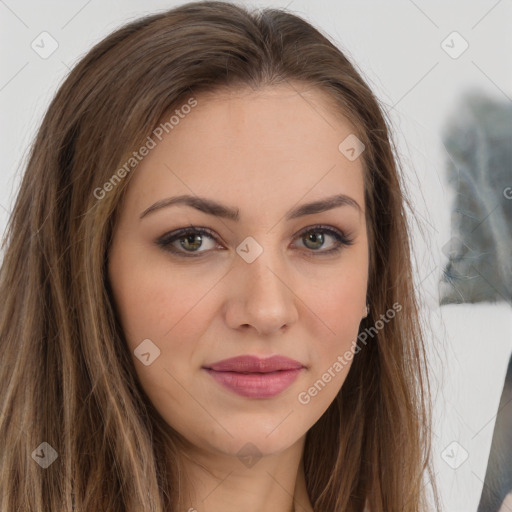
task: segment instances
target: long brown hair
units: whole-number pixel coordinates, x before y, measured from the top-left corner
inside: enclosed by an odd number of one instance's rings
[[[304,462],[308,494],[316,512],[361,512],[367,502],[370,512],[424,512],[429,506],[425,486],[430,484],[438,511],[438,497],[431,464],[430,426],[431,404],[425,352],[414,289],[402,179],[389,128],[378,102],[358,72],[337,47],[308,22],[284,10],[268,9],[250,12],[238,5],[221,2],[194,2],[126,24],[93,47],[73,69],[54,97],[35,139],[7,229],[0,278],[0,440],[0,509],[7,511],[95,511],[161,512],[177,509],[182,471],[178,463],[176,435],[156,412],[140,385],[117,318],[106,269],[109,245],[124,194],[135,171],[124,165],[145,142],[164,116],[204,91],[243,86],[256,89],[282,83],[301,83],[327,93],[335,111],[349,120],[366,148],[362,155],[365,173],[365,199],[370,248],[368,296],[371,314],[361,323],[361,330],[372,334],[356,356],[341,391],[325,413],[307,433]],[[397,303],[401,311],[377,329],[374,325]],[[52,447],[58,456],[46,469],[35,463],[37,457],[50,457]]]

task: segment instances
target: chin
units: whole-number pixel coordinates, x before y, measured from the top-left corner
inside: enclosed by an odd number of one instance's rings
[[[216,428],[214,436],[211,432],[205,434],[200,445],[207,444],[210,448],[229,456],[248,457],[260,457],[279,453],[289,448],[298,442],[307,432],[307,427],[299,425],[293,418],[295,412],[283,412],[277,419],[273,416],[259,421],[246,418],[239,422],[231,421],[223,424],[229,434],[221,427]]]

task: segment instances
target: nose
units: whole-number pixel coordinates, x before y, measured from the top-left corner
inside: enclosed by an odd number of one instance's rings
[[[260,335],[267,335],[287,329],[295,323],[298,318],[297,301],[300,300],[294,290],[294,285],[291,272],[286,269],[283,255],[265,250],[251,264],[243,260],[237,262],[237,268],[233,269],[231,273],[230,291],[226,313],[226,321],[231,328],[248,330],[253,329]]]

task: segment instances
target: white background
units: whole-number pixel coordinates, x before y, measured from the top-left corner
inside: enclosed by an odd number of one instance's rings
[[[512,4],[511,0],[463,2],[395,0],[386,2],[370,1],[342,1],[268,0],[243,3],[249,6],[286,7],[307,19],[331,38],[356,66],[389,113],[419,223],[414,225],[414,239],[418,264],[417,280],[423,300],[431,358],[432,377],[436,399],[433,435],[435,468],[446,512],[476,512],[482,488],[498,404],[509,357],[512,351],[512,314],[508,303],[471,305],[438,306],[438,283],[446,258],[440,249],[450,238],[450,211],[453,194],[446,186],[444,167],[447,155],[440,138],[441,129],[448,115],[456,114],[461,93],[473,87],[503,101],[512,101],[512,38],[506,36],[512,25]],[[0,230],[5,228],[29,146],[50,100],[70,69],[93,45],[119,26],[142,15],[168,9],[183,2],[128,0],[123,2],[111,0],[31,1],[0,0],[0,111],[1,119],[0,148],[2,157],[0,172]],[[458,31],[470,46],[459,58],[453,59],[441,48],[441,42],[454,31]],[[60,46],[48,59],[42,59],[30,46],[42,31],[48,31]],[[468,459],[455,469],[443,459],[443,451],[455,440],[455,466],[460,463],[466,450]]]

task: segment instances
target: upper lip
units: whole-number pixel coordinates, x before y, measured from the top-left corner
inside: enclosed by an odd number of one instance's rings
[[[280,355],[276,355],[266,358],[260,358],[256,356],[245,355],[222,360],[203,367],[216,371],[223,371],[257,373],[267,373],[276,371],[291,370],[299,369],[305,367],[300,362]]]

